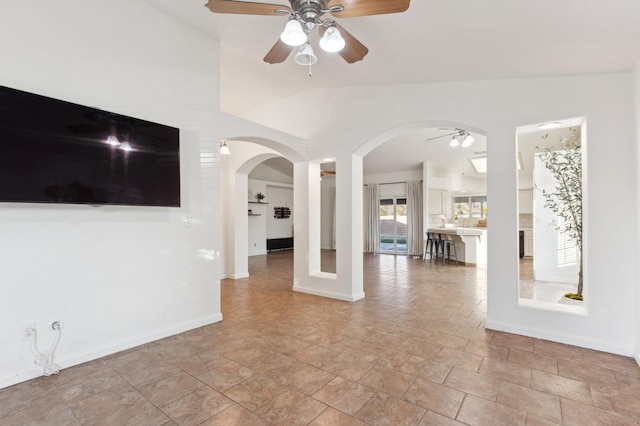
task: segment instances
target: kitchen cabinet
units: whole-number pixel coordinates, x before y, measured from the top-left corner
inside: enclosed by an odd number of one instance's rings
[[[518,193],[519,197],[518,198],[519,214],[533,214],[533,189],[521,189]]]
[[[534,241],[533,230],[528,229],[530,230],[524,230],[524,256],[527,257],[533,257],[534,253]]]
[[[447,217],[451,217],[451,197],[449,191],[437,189],[428,189],[428,214],[441,214]]]

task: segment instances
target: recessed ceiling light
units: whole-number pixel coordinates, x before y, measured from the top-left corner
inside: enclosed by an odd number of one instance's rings
[[[561,122],[555,121],[553,122],[549,122],[538,125],[537,127],[541,129],[550,129],[559,127],[563,124]]]
[[[335,158],[331,158],[327,157],[328,158],[324,158],[323,157],[322,162],[326,163],[331,162],[335,162]]]

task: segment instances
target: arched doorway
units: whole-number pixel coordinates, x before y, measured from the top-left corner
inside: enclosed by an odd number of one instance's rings
[[[354,226],[359,218],[364,224],[363,252],[423,257],[427,229],[446,227],[447,239],[457,241],[459,263],[480,267],[486,277],[487,249],[486,226],[488,210],[486,182],[486,164],[487,156],[485,132],[472,126],[456,122],[423,121],[400,126],[386,131],[360,146],[354,153],[354,161],[362,161],[362,184],[365,188],[362,212],[355,210],[352,219]],[[420,204],[421,210],[411,209],[413,213],[406,213],[410,204]],[[419,184],[421,193],[416,196],[413,183]]]
[[[220,182],[223,217],[221,231],[223,235],[224,247],[224,271],[220,276],[228,278],[243,278],[248,276],[248,262],[249,250],[248,243],[249,223],[248,206],[249,197],[248,174],[259,164],[272,158],[283,157],[294,163],[304,161],[304,157],[293,149],[275,141],[262,138],[248,137],[238,137],[225,140],[232,154],[222,157],[221,164],[221,177]]]

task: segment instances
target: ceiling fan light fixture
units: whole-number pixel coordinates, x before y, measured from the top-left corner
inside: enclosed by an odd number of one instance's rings
[[[462,143],[462,147],[465,148],[471,146],[475,141],[475,140],[471,135],[471,134],[467,132],[465,135],[465,136]]]
[[[281,41],[288,45],[293,46],[299,46],[304,44],[307,40],[307,35],[302,28],[300,23],[297,19],[293,18],[287,22],[284,30],[280,36]]]
[[[295,55],[294,60],[297,64],[305,66],[311,66],[317,62],[317,58],[314,53],[311,45],[307,42],[301,46],[297,54]]]
[[[457,138],[457,135],[454,135],[451,140],[449,144],[450,147],[454,148],[459,146],[460,144],[460,143]]]
[[[335,25],[330,25],[326,30],[323,36],[319,42],[320,47],[326,52],[333,53],[341,51],[345,46],[346,43],[339,30]]]

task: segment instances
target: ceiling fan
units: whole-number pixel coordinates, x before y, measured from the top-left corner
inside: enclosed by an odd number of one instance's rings
[[[457,128],[440,128],[437,130],[452,130],[452,132],[438,136],[426,139],[426,141],[429,141],[441,138],[446,137],[452,136],[449,146],[453,148],[460,146],[464,148],[471,146],[475,141],[475,140],[469,131]]]
[[[280,38],[263,59],[267,63],[274,64],[284,62],[293,50],[297,47],[298,51],[294,59],[297,64],[312,66],[317,60],[309,41],[309,34],[317,28],[322,37],[319,43],[321,48],[328,52],[337,52],[348,63],[354,63],[363,59],[368,54],[368,48],[359,41],[332,18],[344,18],[404,12],[408,9],[410,0],[289,0],[290,6],[234,0],[209,0],[206,5],[211,11],[216,13],[279,16],[288,15],[289,19]],[[331,17],[323,18],[328,13]]]

